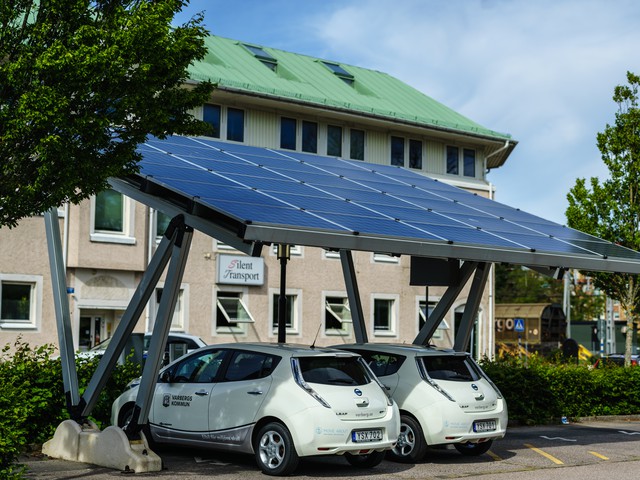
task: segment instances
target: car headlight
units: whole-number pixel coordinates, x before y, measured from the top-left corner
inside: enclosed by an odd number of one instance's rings
[[[141,376],[137,378],[132,380],[125,386],[124,391],[125,392],[131,389],[136,387],[140,384],[141,380]]]
[[[296,358],[291,358],[291,363],[294,379],[297,384],[310,395],[315,399],[323,406],[327,408],[331,408],[331,406],[311,387],[305,381],[302,376],[299,363]]]

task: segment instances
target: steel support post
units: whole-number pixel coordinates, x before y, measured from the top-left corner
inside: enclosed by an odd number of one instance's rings
[[[124,430],[129,438],[135,437],[140,431],[143,425],[148,422],[148,416],[159,371],[176,304],[193,234],[193,228],[187,226],[178,231],[174,245],[164,287],[152,333],[150,344],[145,363],[133,413],[131,420]]]
[[[479,263],[476,269],[473,280],[458,330],[455,334],[454,351],[466,351],[469,345],[470,338],[474,323],[486,284],[490,270],[490,264],[486,263]]]
[[[357,281],[351,250],[340,249],[340,255],[345,282],[352,319],[352,323],[354,331],[354,335],[357,343],[368,343],[368,338]]]
[[[54,304],[55,311],[63,381],[67,409],[74,420],[79,420],[78,406],[80,399],[73,341],[69,304],[67,293],[65,264],[64,265],[58,217],[56,208],[51,208],[44,216],[52,283]]]
[[[449,311],[459,294],[466,284],[474,270],[477,268],[478,264],[477,262],[466,261],[462,266],[460,270],[460,275],[459,282],[455,285],[450,286],[438,302],[420,331],[414,340],[412,344],[421,345],[427,345],[446,314]]]
[[[184,224],[182,216],[176,216],[170,223],[158,246],[119,323],[100,362],[89,383],[81,401],[83,417],[90,415],[124,348],[134,328],[145,308],[171,256],[172,248],[178,231],[184,229]]]

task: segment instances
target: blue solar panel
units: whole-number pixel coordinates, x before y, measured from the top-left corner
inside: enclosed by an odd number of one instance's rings
[[[148,180],[227,216],[248,224],[288,226],[292,228],[306,228],[379,237],[468,245],[497,250],[504,249],[532,252],[548,252],[559,255],[579,255],[603,258],[610,256],[640,260],[640,254],[477,195],[406,169],[295,152],[273,150],[203,138],[173,136],[165,140],[151,139],[139,149],[143,156],[139,174]]]

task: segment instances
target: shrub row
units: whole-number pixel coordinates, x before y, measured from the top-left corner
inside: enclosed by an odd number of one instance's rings
[[[40,445],[52,437],[57,426],[64,420],[69,418],[63,386],[61,360],[52,358],[56,348],[50,344],[33,348],[19,339],[12,345],[5,345],[0,356],[0,478],[12,479],[21,477],[23,473],[21,466],[14,463],[19,455],[35,445]],[[100,427],[108,426],[110,417],[111,405],[130,380],[140,375],[140,367],[132,362],[117,366],[98,400],[90,418]],[[78,384],[85,388],[98,365],[99,358],[77,359]]]
[[[510,424],[528,425],[558,423],[562,416],[573,418],[607,415],[627,415],[640,414],[640,367],[623,368],[614,365],[601,368],[595,368],[588,364],[566,363],[557,359],[549,360],[535,355],[531,357],[507,357],[493,361],[485,361],[481,362],[483,368],[499,389],[507,401]]]

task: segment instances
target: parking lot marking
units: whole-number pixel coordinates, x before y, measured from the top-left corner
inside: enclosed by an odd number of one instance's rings
[[[629,432],[622,430],[621,430],[618,432],[623,434],[630,435],[640,435],[640,432]]]
[[[564,462],[538,448],[537,448],[530,444],[525,443],[524,446],[543,456],[558,465],[562,465],[565,463]]]
[[[609,457],[607,457],[596,452],[592,451],[589,451],[587,452],[603,460],[609,460]]]
[[[570,439],[562,437],[556,437],[540,436],[541,438],[549,440],[560,440],[570,442],[575,442],[578,440],[576,439]]]
[[[486,453],[495,461],[502,461],[503,459],[498,455],[493,452],[493,451],[490,450]]]

